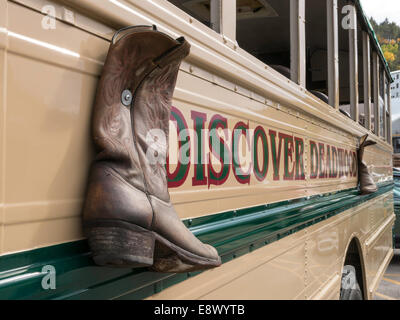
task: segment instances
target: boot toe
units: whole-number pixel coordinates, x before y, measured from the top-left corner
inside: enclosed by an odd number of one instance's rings
[[[216,263],[220,263],[218,265],[222,264],[221,263],[221,260],[219,255],[217,251],[213,246],[206,244],[204,244],[205,247],[208,253],[208,258],[210,258],[212,260],[216,261]]]

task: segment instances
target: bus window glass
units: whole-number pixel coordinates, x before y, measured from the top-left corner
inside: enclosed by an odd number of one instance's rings
[[[288,78],[291,78],[290,71],[290,48],[290,0],[237,0],[237,41],[240,47],[248,52],[266,64],[267,64]]]
[[[219,31],[219,24],[218,27],[211,17],[213,12],[211,12],[213,8],[212,4],[213,0],[167,0],[194,18],[214,30]]]
[[[339,0],[338,2],[339,22],[338,24],[339,58],[339,106],[340,112],[350,118],[350,77],[349,72],[350,68],[349,51],[349,29],[343,26],[347,26],[343,23],[348,15],[344,9],[346,13],[342,13],[343,8],[348,5],[348,0]]]
[[[306,0],[306,10],[305,14],[306,20],[306,77],[307,89],[313,94],[328,104],[328,67],[327,62],[328,58],[327,45],[327,2],[318,0]]]
[[[372,48],[371,50],[370,60],[371,62],[371,75],[370,73],[371,81],[371,131],[376,134],[377,134],[376,130],[375,121],[376,116],[375,97],[375,88],[374,69],[374,65],[373,61],[374,57],[374,52]]]
[[[358,106],[359,110],[359,122],[362,126],[367,127],[367,121],[366,117],[367,115],[367,111],[365,107],[364,88],[364,69],[363,46],[363,33],[359,20],[357,24],[358,54],[358,88],[359,102]]]
[[[393,137],[392,142],[393,140],[393,153],[400,153],[400,137]]]
[[[380,64],[379,73],[379,135],[382,136],[384,135],[384,126],[385,106],[385,97],[384,93],[385,89],[384,90],[385,80],[385,71],[384,67],[381,62]]]
[[[387,90],[386,95],[386,125],[387,123],[386,132],[386,140],[389,144],[391,140],[391,126],[390,111],[391,105],[390,107],[391,101],[391,88],[390,90],[391,85],[388,77],[386,77],[386,86]]]

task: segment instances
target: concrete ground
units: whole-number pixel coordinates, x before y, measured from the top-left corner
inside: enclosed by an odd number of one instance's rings
[[[386,272],[379,285],[374,297],[374,300],[400,300],[400,249],[396,249],[392,260],[386,271]]]

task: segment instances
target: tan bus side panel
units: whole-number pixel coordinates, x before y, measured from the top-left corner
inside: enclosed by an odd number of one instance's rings
[[[237,94],[211,82],[194,76],[186,72],[180,72],[174,98],[173,105],[181,114],[191,132],[191,165],[183,183],[177,187],[170,187],[172,198],[181,217],[194,217],[205,214],[261,204],[302,197],[356,187],[357,183],[357,172],[340,177],[333,178],[325,176],[321,178],[320,171],[317,177],[312,177],[311,154],[311,143],[314,142],[316,146],[324,145],[326,154],[328,145],[350,151],[356,160],[356,138],[338,133],[328,126],[324,126],[318,119],[306,120],[311,118],[303,116],[284,106],[266,105],[242,95]],[[252,173],[248,184],[239,184],[232,172],[232,168],[226,181],[216,186],[211,184],[195,185],[193,181],[195,177],[194,168],[194,155],[197,150],[193,133],[193,112],[203,114],[206,120],[204,125],[207,129],[211,120],[215,116],[221,116],[227,119],[228,127],[231,131],[239,122],[243,122],[252,130],[261,125],[267,136],[272,130],[277,136],[281,133],[304,140],[304,160],[305,180],[286,180],[284,175],[285,159],[283,149],[279,164],[279,180],[274,179],[274,173],[273,154],[271,149],[272,141],[268,136],[269,159],[268,173],[265,179],[259,182]],[[377,183],[391,179],[388,168],[375,168],[374,164],[378,161],[376,156],[373,160],[368,159],[367,164],[372,164],[370,169]],[[177,129],[171,124],[170,131],[170,147],[172,156],[178,152],[172,150],[177,149]],[[389,161],[391,155],[378,149],[381,160]],[[206,134],[203,138],[205,142],[203,149],[207,154],[209,150],[208,139]],[[232,145],[232,136],[228,134],[227,143],[231,151]],[[243,140],[244,152],[249,151],[248,144]],[[258,147],[258,158],[263,160],[263,154]],[[176,166],[172,165],[169,170],[174,173]],[[218,161],[212,165],[219,170]],[[204,170],[207,179],[207,165]],[[255,162],[250,163],[254,169]],[[277,138],[276,143],[277,149],[279,142]],[[294,169],[291,162],[289,168]]]
[[[356,238],[361,247],[361,262],[365,268],[365,272],[364,276],[367,288],[370,288],[375,276],[379,276],[379,267],[381,267],[387,254],[391,252],[392,242],[390,229],[392,224],[391,219],[394,219],[391,192],[383,195],[364,203],[359,206],[339,215],[339,223],[333,219],[329,219],[325,224],[324,222],[311,227],[307,231],[310,235],[310,241],[308,242],[309,252],[309,264],[310,268],[311,284],[308,289],[308,296],[313,296],[324,290],[321,284],[327,281],[327,278],[336,272],[329,266],[329,257],[335,255],[339,258],[336,262],[336,267],[342,268],[345,258],[344,254],[351,239]],[[370,243],[367,241],[375,236],[377,241]],[[386,228],[381,228],[387,222]],[[369,294],[369,299],[373,296]]]
[[[266,299],[295,299],[300,293],[304,291],[305,259],[305,232],[301,231],[297,233],[224,264],[219,268],[205,272],[195,277],[176,285],[166,289],[148,299]]]
[[[351,209],[308,228],[229,262],[216,269],[205,272],[184,282],[170,287],[148,299],[290,299],[339,298],[341,272],[345,258],[345,251],[351,240],[356,237],[361,244],[362,249],[361,258],[367,268],[366,284],[368,289],[377,273],[377,268],[383,264],[385,256],[391,252],[392,243],[389,232],[379,230],[380,225],[376,221],[393,217],[393,211],[388,207],[383,209],[385,204],[391,196],[386,194],[370,201],[356,208]],[[378,232],[378,241],[367,251],[365,246],[366,240]]]
[[[392,158],[390,153],[383,149],[379,146],[370,146],[365,149],[364,161],[366,162],[375,182],[377,183],[385,181],[392,180],[393,173]]]
[[[1,135],[0,142],[0,255],[2,252],[1,246],[4,233],[3,219],[4,205],[4,179],[3,181],[4,173],[4,152],[3,154],[4,146],[4,119],[6,100],[6,67],[7,69],[6,61],[7,55],[5,50],[7,41],[7,35],[6,37],[5,27],[7,24],[7,0],[0,0],[0,131]]]
[[[374,224],[374,232],[371,233],[366,237],[364,242],[365,246],[365,258],[366,274],[368,285],[368,292],[371,296],[377,288],[379,281],[391,259],[393,237],[392,230],[395,219],[393,205],[393,194],[391,193],[381,197],[371,206],[368,209],[373,218],[372,220]]]
[[[90,131],[90,117],[97,80],[108,48],[108,42],[90,34],[62,23],[58,22],[55,30],[44,30],[41,25],[43,15],[8,1],[8,42],[6,68],[2,73],[3,77],[2,85],[6,85],[5,102],[2,114],[6,116],[2,133],[5,145],[2,150],[5,163],[1,177],[4,187],[4,231],[1,253],[11,252],[73,240],[81,238],[80,216],[83,196],[88,172],[88,166],[92,157],[92,146],[89,139]]]
[[[57,21],[56,29],[46,30],[42,28],[42,14],[12,2],[6,2],[8,7],[8,42],[2,82],[6,89],[2,116],[5,114],[3,131],[4,143],[2,151],[5,162],[2,168],[2,184],[4,191],[3,237],[1,253],[11,252],[75,240],[81,238],[80,215],[90,160],[93,155],[90,139],[90,118],[97,80],[108,49],[109,42],[97,36],[61,22]],[[305,180],[284,180],[284,147],[282,143],[280,161],[276,164],[279,168],[279,180],[274,180],[274,167],[270,151],[267,176],[263,181],[257,181],[253,173],[248,184],[240,184],[231,170],[227,180],[222,184],[193,185],[194,169],[193,162],[182,185],[170,188],[171,195],[181,219],[272,202],[356,187],[357,178],[353,175],[334,178],[312,178],[310,174],[310,148],[312,143],[333,146],[355,153],[358,139],[339,131],[317,119],[276,103],[265,104],[183,71],[179,75],[173,103],[175,108],[182,114],[189,128],[193,128],[192,111],[206,113],[208,129],[210,119],[217,115],[227,119],[229,130],[241,121],[251,129],[262,126],[269,140],[271,130],[277,133],[276,144],[279,149],[279,133],[303,139]],[[176,141],[176,129],[171,121],[171,139]],[[249,148],[242,136],[242,152]],[[376,176],[376,181],[384,181],[388,175]],[[256,150],[261,160],[262,147]],[[172,171],[176,168],[172,164],[168,170]],[[215,165],[214,170],[218,170],[218,160]],[[387,156],[381,152],[380,159]]]

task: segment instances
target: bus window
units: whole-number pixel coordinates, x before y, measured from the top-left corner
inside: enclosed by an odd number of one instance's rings
[[[362,65],[363,61],[362,54],[362,33],[356,12],[356,7],[348,1],[342,0],[338,0],[339,18],[338,34],[339,44],[339,93],[340,97],[339,104],[339,110],[348,117],[365,125],[365,113],[363,108],[361,113],[359,109],[360,95],[363,100],[363,69]]]
[[[393,153],[397,154],[400,153],[400,137],[394,137],[392,138],[393,146]]]
[[[360,112],[359,121],[363,126],[369,130],[371,130],[372,114],[372,99],[373,95],[372,86],[372,80],[371,73],[373,72],[372,68],[371,59],[371,41],[369,35],[366,31],[361,31],[362,52],[359,56],[362,62],[361,61],[359,65],[362,70],[362,78],[360,75],[359,80],[363,90],[360,90],[360,106],[359,104]]]
[[[245,50],[289,79],[291,78],[291,72],[290,68],[291,64],[290,53],[291,48],[290,29],[290,0],[237,0],[237,40],[240,47]]]
[[[167,0],[194,18],[217,32],[219,32],[220,27],[219,22],[219,0]]]
[[[350,105],[350,77],[349,72],[350,68],[349,51],[349,30],[346,25],[345,29],[343,22],[347,15],[347,13],[342,13],[344,7],[348,5],[348,1],[343,0],[339,0],[338,2],[339,22],[338,26],[339,56],[339,108],[340,112],[350,118],[351,118]]]
[[[367,127],[368,121],[366,118],[368,115],[365,105],[366,106],[367,102],[365,101],[366,97],[365,98],[364,81],[364,68],[363,45],[363,32],[361,28],[360,22],[358,20],[357,27],[357,35],[358,51],[357,49],[358,55],[358,102],[359,100],[358,109],[358,121],[362,126]]]
[[[377,55],[373,48],[372,50],[371,48],[371,130],[374,134],[378,135],[377,127],[377,107],[379,98],[378,97],[377,83],[376,79],[377,75],[376,57]]]
[[[386,78],[386,86],[387,90],[386,95],[386,140],[389,144],[391,140],[391,96],[390,82],[387,76]]]
[[[306,67],[307,65],[306,77],[307,89],[313,94],[325,102],[329,104],[328,93],[328,60],[327,37],[327,2],[319,0],[306,0],[306,10],[305,14],[306,20]]]
[[[385,70],[382,64],[383,63],[379,63],[380,66],[379,71],[379,132],[378,136],[384,136],[385,131],[384,126],[384,119],[386,111],[385,108],[385,87],[384,89],[385,83]]]

